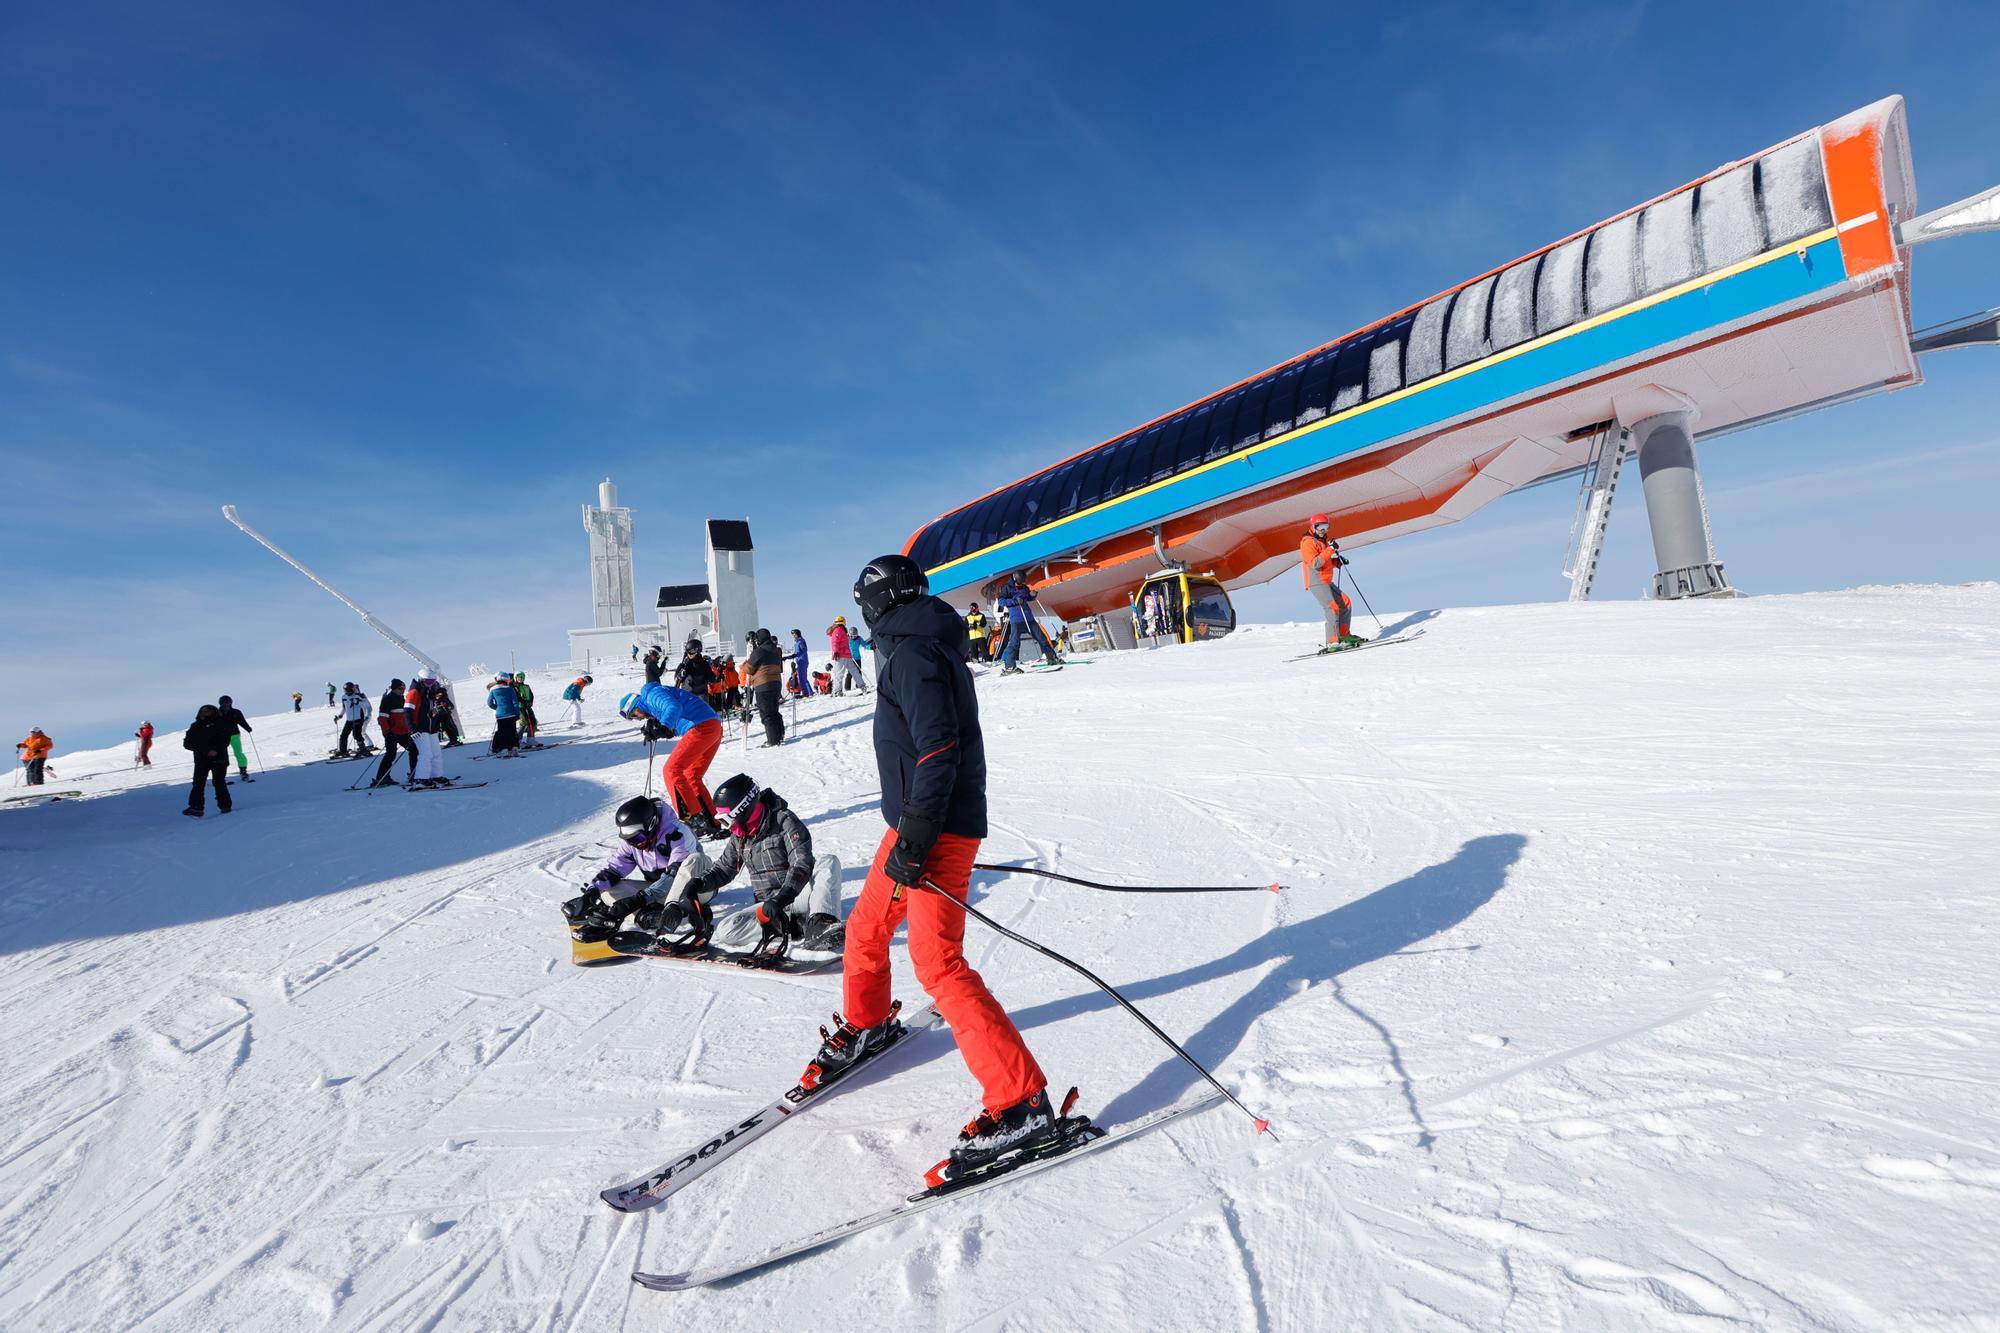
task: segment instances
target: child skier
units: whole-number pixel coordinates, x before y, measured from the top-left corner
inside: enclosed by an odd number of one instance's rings
[[[689,891],[706,901],[743,871],[748,873],[756,905],[731,914],[714,931],[712,941],[717,947],[772,956],[785,955],[793,941],[810,950],[838,950],[843,944],[840,921],[842,865],[834,855],[815,856],[811,835],[781,796],[739,773],[715,788],[714,801],[730,838],[710,868],[690,875]]]
[[[690,895],[685,880],[676,891],[650,892],[664,877],[671,888],[673,877],[692,857],[705,866],[692,832],[683,826],[664,800],[638,795],[618,806],[614,820],[621,846],[579,895],[561,904],[574,940],[587,943],[608,939],[629,916],[639,929],[664,933],[687,925],[694,942],[705,942],[714,922],[705,899]],[[637,874],[637,884],[627,878]]]
[[[538,733],[538,720],[533,707],[534,693],[527,680],[525,672],[513,671],[511,678],[513,688],[519,701],[522,736],[527,743],[534,744]]]

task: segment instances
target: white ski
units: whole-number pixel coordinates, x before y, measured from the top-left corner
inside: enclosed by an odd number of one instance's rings
[[[599,1196],[614,1209],[629,1212],[653,1206],[701,1176],[847,1081],[854,1073],[871,1067],[880,1059],[905,1046],[915,1036],[943,1023],[934,1006],[928,1004],[902,1021],[904,1031],[896,1041],[833,1080],[807,1092],[796,1086],[761,1110],[688,1151],[673,1158],[654,1171],[625,1184],[602,1190]]]
[[[653,1290],[682,1291],[741,1276],[953,1200],[1060,1165],[1126,1141],[1168,1122],[1221,1102],[1220,1094],[1210,1093],[1110,1129],[1100,1136],[1054,1155],[1036,1159],[1011,1169],[977,1176],[962,1185],[937,1193],[925,1191],[884,1209],[821,1230],[794,1241],[767,1250],[747,1260],[681,1273],[633,1272],[633,1282]]]

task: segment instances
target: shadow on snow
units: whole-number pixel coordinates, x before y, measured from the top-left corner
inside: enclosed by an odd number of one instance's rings
[[[1213,1070],[1235,1051],[1256,1021],[1308,986],[1332,982],[1338,1000],[1375,1030],[1385,1043],[1391,1064],[1401,1074],[1401,1054],[1386,1027],[1355,1008],[1336,979],[1462,924],[1500,891],[1528,840],[1518,833],[1471,838],[1450,859],[1318,915],[1264,933],[1226,955],[1161,976],[1127,983],[1101,964],[1083,960],[1141,1009],[1145,1001],[1236,974],[1267,969],[1255,985],[1192,1033],[1177,1032],[1169,1022],[1161,1025],[1195,1057]],[[1105,1102],[1094,1118],[1111,1125],[1168,1106],[1202,1083],[1192,1068],[1161,1046],[1164,1058],[1135,1086]],[[1152,1046],[1153,1041],[1101,991],[1092,990],[1018,1011],[1012,1016],[1022,1032],[1096,1011],[1113,1010],[1116,1022],[1131,1025],[1130,1042]],[[1064,1071],[1049,1071],[1056,1083],[1067,1087]]]
[[[391,788],[369,793],[342,790],[379,761],[301,765],[265,770],[250,786],[231,781],[235,813],[221,816],[212,803],[202,821],[181,817],[189,782],[155,783],[110,795],[7,814],[0,839],[0,956],[71,942],[121,936],[225,918],[426,872],[455,870],[463,861],[530,844],[614,806],[624,797],[591,781],[550,781],[562,775],[602,774],[628,766],[633,795],[645,784],[646,751],[631,738],[581,740],[512,760],[470,763],[480,744],[445,751],[446,773],[490,787],[464,792],[411,793]],[[508,779],[519,768],[539,779],[531,792]],[[93,886],[80,900],[76,891],[82,878]],[[398,758],[396,776],[407,773],[407,761]]]

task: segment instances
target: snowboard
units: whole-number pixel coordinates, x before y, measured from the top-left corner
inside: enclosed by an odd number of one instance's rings
[[[817,951],[768,959],[711,945],[693,949],[661,947],[652,935],[642,931],[619,931],[606,940],[587,942],[572,939],[572,963],[583,966],[640,958],[671,963],[731,967],[747,971],[772,972],[787,975],[809,975],[829,970],[839,965],[844,934],[831,938],[831,952]]]

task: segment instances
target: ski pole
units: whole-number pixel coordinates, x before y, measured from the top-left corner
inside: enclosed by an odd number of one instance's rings
[[[1384,633],[1382,623],[1378,615],[1374,612],[1365,595],[1352,573],[1350,564],[1348,575],[1349,581],[1354,583],[1356,593],[1361,599],[1365,608],[1376,622],[1379,636]]]
[[[261,760],[261,754],[257,747],[253,733],[252,735],[252,753],[256,760],[259,773],[261,774],[267,771]]]
[[[1131,893],[1279,892],[1286,886],[1276,883],[1265,885],[1230,885],[1162,886],[1109,884],[1058,873],[1037,867],[988,863],[975,863],[972,869],[1003,874],[1024,875],[1052,879],[1104,891]]]
[[[645,794],[650,798],[652,787],[652,777],[656,741],[649,737],[647,741],[648,755],[646,770],[646,781]]]
[[[1070,958],[1015,932],[937,886],[930,878],[924,876],[918,886],[958,906],[996,932],[1074,970],[1105,992],[1199,1074],[1227,1100],[1251,1118],[1258,1134],[1270,1132],[1268,1119],[1258,1116],[1246,1106],[1205,1067],[1148,1018],[1116,989]]]

